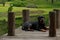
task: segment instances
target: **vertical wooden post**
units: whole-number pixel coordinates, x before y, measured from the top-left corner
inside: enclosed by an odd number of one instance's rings
[[[23,10],[22,14],[23,16],[23,20],[24,22],[29,21],[29,10],[25,10],[27,9]]]
[[[14,12],[9,12],[8,15],[8,36],[14,36],[15,34],[15,16]]]
[[[56,28],[59,28],[59,10],[55,9],[54,10],[56,13]]]
[[[58,22],[59,30],[60,28],[60,9],[59,11]]]
[[[55,23],[56,25],[55,20],[55,12],[49,12],[50,22],[49,33],[49,37],[55,37],[56,35],[56,28]]]

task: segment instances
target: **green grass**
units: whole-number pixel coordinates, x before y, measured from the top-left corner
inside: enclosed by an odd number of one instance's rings
[[[52,5],[51,0],[45,1],[47,0],[39,0],[40,1],[37,1],[36,5],[37,3],[38,7],[43,8],[60,8],[60,1],[58,0],[56,0],[58,1],[54,0],[54,3]]]
[[[0,36],[8,32],[8,22],[4,20],[1,20],[0,23]],[[21,26],[22,22],[22,18],[20,19],[21,18],[17,19],[16,17],[15,23],[16,22],[15,26],[16,24],[15,28],[19,28],[17,27]]]
[[[29,9],[30,11],[30,16],[39,15],[37,14],[41,15],[44,14],[48,14],[49,12],[50,11],[54,8],[31,8],[19,7],[13,7],[13,12],[15,12],[15,16],[18,17],[22,17],[22,10],[25,9]],[[8,16],[7,10],[8,12],[8,7],[0,7],[0,20],[8,19],[7,18],[7,14]]]
[[[53,8],[31,8],[19,7],[13,7],[13,11],[15,12],[19,12],[20,10],[20,12],[24,9],[28,9],[32,11],[41,10],[51,10]],[[7,12],[9,7],[0,7],[0,12]]]

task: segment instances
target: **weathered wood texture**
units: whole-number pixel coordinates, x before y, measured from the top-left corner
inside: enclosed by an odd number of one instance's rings
[[[56,13],[56,28],[59,28],[59,18],[60,20],[59,15],[59,10],[58,9],[54,9],[54,10]]]
[[[14,12],[9,12],[8,15],[8,36],[14,36],[15,34],[15,16]]]
[[[26,10],[26,9],[22,11],[23,18],[23,22],[29,21],[29,10]]]
[[[55,37],[56,35],[56,21],[55,16],[56,18],[55,12],[49,12],[50,21],[49,32],[49,37]]]

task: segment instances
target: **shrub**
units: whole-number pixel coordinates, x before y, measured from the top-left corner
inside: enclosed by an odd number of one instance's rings
[[[15,0],[13,3],[13,6],[20,7],[25,7],[27,3],[26,1]]]
[[[8,8],[8,12],[11,12],[13,10],[13,6],[11,6]]]

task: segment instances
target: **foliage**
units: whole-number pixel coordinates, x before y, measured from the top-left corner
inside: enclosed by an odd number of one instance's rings
[[[11,6],[8,8],[8,12],[11,12],[13,10],[13,6]]]
[[[0,0],[0,3],[4,3],[8,1],[6,0]]]
[[[59,6],[60,4],[59,2],[60,2],[59,0],[15,0],[11,2],[14,2],[12,4],[17,7],[23,7],[30,6],[30,8],[32,4],[32,6],[43,7],[48,7],[49,8],[53,6],[54,7],[56,6],[54,5]],[[53,5],[52,3],[53,1]],[[59,4],[57,4],[58,2]]]
[[[4,5],[2,6],[5,6],[5,2],[6,4],[7,0],[0,0],[0,3]]]
[[[12,6],[21,7],[25,7],[27,5],[26,1],[16,0],[12,3],[14,5]]]
[[[52,0],[12,0],[10,1],[14,6],[19,7],[25,7],[30,6],[30,8],[32,4],[32,8],[34,6],[36,6],[40,8],[43,7],[44,7],[48,8],[46,7],[51,8],[52,6],[55,7],[60,7],[60,0],[54,0],[52,5]],[[2,3],[5,1],[3,0],[2,0],[1,4]],[[7,1],[8,0],[6,0],[6,1]]]

